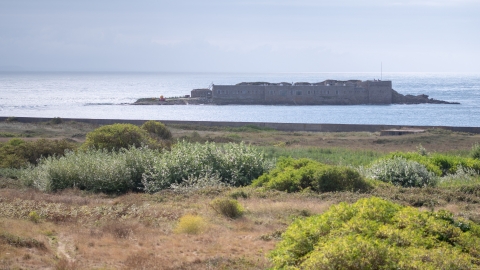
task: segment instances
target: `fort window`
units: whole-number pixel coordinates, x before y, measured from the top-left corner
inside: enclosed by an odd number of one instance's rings
[[[297,90],[296,95],[302,95],[302,92],[300,91],[298,91]]]
[[[336,90],[336,94],[338,95],[338,90]]]

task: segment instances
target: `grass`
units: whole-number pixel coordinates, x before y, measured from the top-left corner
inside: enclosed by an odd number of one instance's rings
[[[292,148],[269,146],[259,148],[264,151],[267,157],[272,158],[278,158],[282,156],[292,157],[296,159],[303,158],[309,158],[326,164],[337,165],[341,165],[364,166],[369,164],[373,161],[383,156],[384,154],[379,152],[368,150],[352,150],[345,148],[324,148],[306,147]]]
[[[274,266],[266,256],[280,240],[280,236],[293,221],[324,212],[332,205],[341,202],[353,203],[360,199],[375,196],[404,205],[413,206],[423,211],[446,209],[461,217],[480,223],[480,180],[476,177],[458,175],[447,178],[436,187],[418,188],[408,188],[379,184],[369,192],[337,192],[315,193],[307,190],[301,193],[290,193],[247,187],[232,188],[220,185],[210,188],[200,188],[190,192],[167,190],[152,194],[138,193],[129,193],[121,195],[94,193],[68,188],[51,194],[24,187],[16,178],[17,171],[0,170],[0,230],[2,237],[0,241],[0,268],[9,269],[267,269]],[[480,135],[437,131],[427,132],[421,135],[409,135],[397,137],[381,137],[375,133],[332,133],[286,132],[256,129],[252,127],[244,129],[228,129],[215,127],[170,126],[174,140],[186,136],[202,142],[211,140],[242,141],[261,148],[270,157],[290,156],[295,158],[306,157],[325,163],[357,166],[364,165],[392,151],[415,151],[420,143],[431,153],[456,153],[467,156],[473,144],[480,141]],[[0,123],[0,132],[19,134],[30,134],[29,140],[41,138],[70,138],[81,143],[85,139],[85,135],[97,126],[64,121],[60,124],[44,123],[37,124],[11,123]],[[241,218],[226,218],[211,207],[211,201],[225,198],[237,200],[244,210]],[[192,216],[193,228],[202,222],[194,221],[199,216],[207,225],[197,233],[179,232],[182,218]],[[8,244],[13,243],[43,243],[45,248],[27,248],[28,244]],[[10,139],[0,137],[0,142]]]

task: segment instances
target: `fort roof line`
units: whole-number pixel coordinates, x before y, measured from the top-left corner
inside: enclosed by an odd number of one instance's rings
[[[233,104],[256,105],[361,105],[418,104],[422,103],[445,104],[457,104],[459,103],[432,99],[425,95],[403,95],[392,89],[392,81],[375,79],[373,80],[333,80],[329,79],[324,81],[315,83],[305,82],[297,82],[293,83],[285,82],[274,83],[258,81],[256,82],[243,82],[232,85],[216,85],[212,83],[211,89],[193,89],[190,96],[202,99],[207,103],[221,105]]]
[[[242,82],[235,85],[218,85],[212,84],[211,101],[216,104],[254,104],[277,105],[283,104],[300,105],[346,105],[369,104],[392,104],[392,85],[391,81],[369,80],[365,81],[357,80],[326,80],[318,83],[302,82],[290,83],[284,82],[276,83],[264,82],[260,81],[254,82]],[[208,93],[202,93],[206,98]]]

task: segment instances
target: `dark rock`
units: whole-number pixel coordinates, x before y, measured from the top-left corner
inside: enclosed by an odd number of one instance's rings
[[[392,104],[427,104],[425,103],[432,104],[461,104],[457,102],[451,102],[433,99],[434,98],[429,98],[429,96],[424,94],[413,96],[415,95],[404,95],[399,93],[392,89]]]

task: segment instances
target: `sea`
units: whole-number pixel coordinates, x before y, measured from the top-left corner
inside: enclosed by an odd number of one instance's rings
[[[371,124],[422,126],[449,126],[480,127],[480,73],[474,73],[301,73],[169,73],[165,72],[147,73],[66,72],[0,72],[0,116],[11,117],[43,117],[112,119],[168,120],[297,123]],[[303,106],[281,105],[171,105],[167,106],[141,105],[129,105],[140,98],[176,97],[188,95],[193,88],[207,88],[214,84],[233,84],[256,81],[273,82],[320,82],[327,79],[342,80],[356,79],[361,80],[391,80],[394,89],[400,93],[413,95],[426,94],[431,98],[460,103],[459,105],[442,104],[394,105],[339,105]]]

